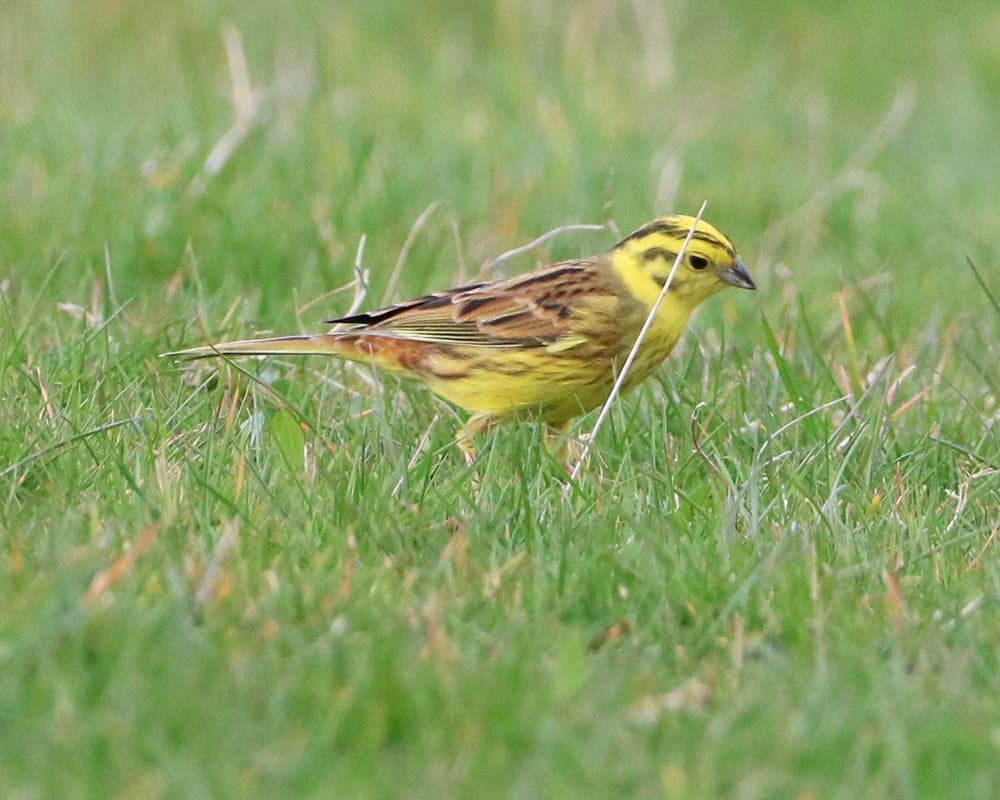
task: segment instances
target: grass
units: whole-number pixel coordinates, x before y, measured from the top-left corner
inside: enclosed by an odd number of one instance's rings
[[[744,4],[581,3],[299,4],[178,2],[139,9],[129,4],[20,0],[0,11],[0,303],[0,784],[6,797],[392,796],[993,798],[1000,790],[1000,619],[997,258],[998,64],[995,11],[911,3],[904,18],[876,4],[775,4],[767,15]],[[557,226],[582,221],[629,229],[666,210],[693,212],[707,198],[707,216],[736,240],[761,287],[756,296],[729,291],[706,306],[663,371],[615,407],[579,483],[568,495],[532,424],[498,430],[484,442],[478,492],[452,440],[460,415],[416,387],[319,359],[180,371],[156,354],[213,337],[314,328],[349,305],[352,267],[362,235],[372,303],[380,301],[415,220],[437,201],[405,256],[396,297],[450,284],[488,260]],[[202,173],[207,155],[234,120],[223,31],[237,30],[260,107],[254,124],[217,176]],[[610,246],[612,232],[571,232],[501,267],[509,272]]]

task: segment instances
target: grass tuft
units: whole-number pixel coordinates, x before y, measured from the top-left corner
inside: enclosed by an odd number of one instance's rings
[[[144,5],[41,0],[0,9],[0,317],[0,783],[6,796],[821,797],[996,798],[1000,719],[998,298],[988,265],[998,263],[995,164],[1000,162],[994,11],[921,2],[907,6],[906,27],[882,4],[849,4],[824,12],[798,4],[569,3],[359,4],[242,2],[223,11],[201,0]],[[532,422],[491,431],[472,470],[452,445],[461,416],[422,390],[353,365],[272,360],[177,368],[156,355],[216,338],[306,330],[373,298],[397,299],[470,279],[479,267],[514,273],[540,262],[595,252],[654,214],[692,211],[702,198],[738,244],[761,289],[714,298],[658,375],[612,406],[584,471],[570,489]]]

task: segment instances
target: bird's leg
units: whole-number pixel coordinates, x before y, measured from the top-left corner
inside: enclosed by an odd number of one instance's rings
[[[459,431],[456,437],[456,444],[463,454],[467,464],[471,466],[476,460],[477,454],[474,440],[475,436],[488,430],[497,423],[497,418],[487,414],[473,414]]]

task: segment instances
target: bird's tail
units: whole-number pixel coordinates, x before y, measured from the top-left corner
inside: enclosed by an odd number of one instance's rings
[[[375,365],[395,374],[412,375],[423,371],[431,351],[425,343],[408,341],[394,336],[347,330],[313,335],[296,335],[225,342],[165,353],[161,357],[188,361],[214,357],[325,355]]]
[[[213,357],[274,355],[279,356],[306,355],[332,355],[348,358],[359,358],[350,352],[352,340],[357,340],[357,336],[333,333],[311,335],[294,335],[266,338],[241,340],[212,344],[160,354],[164,358],[173,358],[183,360],[194,360]]]

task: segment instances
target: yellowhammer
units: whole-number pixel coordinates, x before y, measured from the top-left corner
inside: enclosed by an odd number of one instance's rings
[[[513,278],[464,285],[379,309],[327,321],[354,327],[327,333],[227,342],[164,354],[173,357],[323,354],[376,365],[392,373],[419,380],[442,398],[472,412],[457,441],[471,461],[473,435],[498,423],[526,414],[539,416],[556,432],[563,431],[571,419],[599,406],[607,398],[619,371],[660,293],[695,219],[687,215],[660,217],[637,229],[604,255],[554,264]],[[704,300],[728,285],[751,290],[757,288],[729,239],[710,223],[698,221],[682,261],[622,387],[626,390],[640,383],[668,356],[682,334],[690,315]]]

